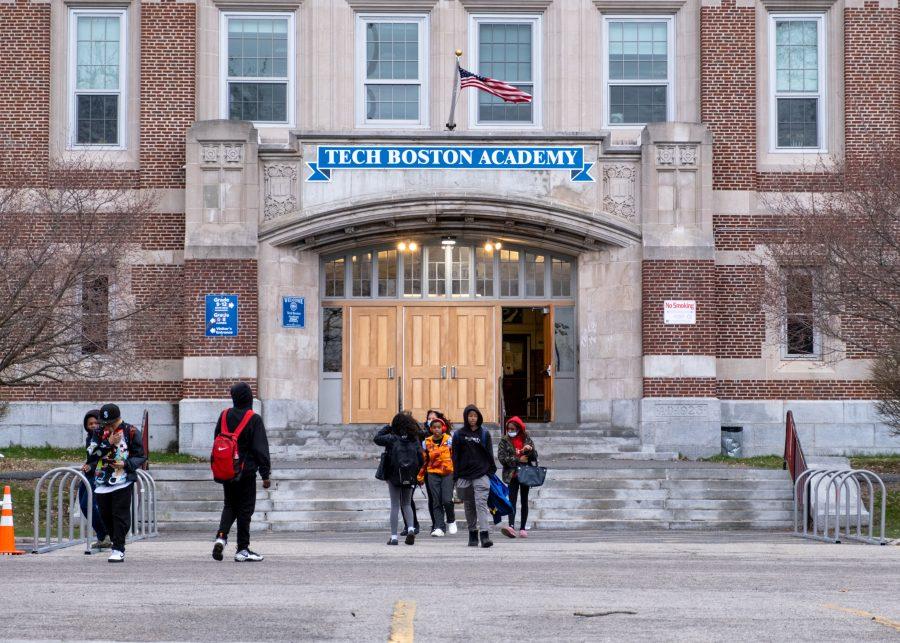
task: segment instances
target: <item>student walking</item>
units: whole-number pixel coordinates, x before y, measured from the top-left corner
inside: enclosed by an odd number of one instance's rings
[[[526,526],[528,517],[528,502],[530,487],[519,482],[517,474],[517,469],[520,464],[529,464],[537,461],[538,455],[532,439],[528,434],[524,422],[518,417],[512,417],[506,423],[503,436],[498,445],[497,457],[503,467],[502,474],[503,481],[509,486],[509,500],[513,510],[508,516],[509,524],[501,529],[502,533],[511,538],[516,538],[515,523],[517,497],[521,499],[520,526],[518,537],[527,538]]]
[[[398,545],[398,533],[399,515],[402,510],[406,528],[405,544],[414,545],[416,535],[411,506],[411,497],[417,482],[417,477],[424,460],[418,440],[419,425],[411,416],[399,412],[392,420],[390,425],[384,427],[374,437],[374,443],[385,448],[383,467],[384,479],[388,487],[390,498],[390,523],[391,533],[387,545]]]
[[[490,482],[488,476],[495,473],[497,468],[494,460],[493,449],[489,432],[482,427],[483,416],[476,406],[470,405],[465,408],[463,415],[463,426],[454,433],[452,439],[452,461],[458,494],[463,501],[469,532],[468,546],[477,547],[480,539],[482,548],[492,547],[493,543],[490,538],[491,515],[488,509],[488,498],[490,490]]]
[[[452,437],[448,435],[446,423],[442,419],[435,417],[429,424],[431,435],[423,441],[424,463],[420,476],[427,481],[434,525],[431,536],[442,537],[447,533],[456,533],[455,515],[453,501],[453,469],[451,447]]]
[[[119,407],[114,404],[106,404],[101,407],[99,415],[100,429],[89,443],[86,465],[90,471],[99,463],[101,468],[95,477],[95,496],[104,525],[112,534],[111,552],[107,562],[120,564],[125,558],[125,541],[131,526],[133,484],[137,479],[136,472],[147,459],[142,446],[141,432],[135,427],[123,421]]]
[[[237,521],[237,545],[234,560],[238,562],[261,562],[264,557],[250,549],[250,526],[256,500],[256,477],[258,472],[264,489],[269,489],[271,468],[269,449],[263,418],[252,410],[253,396],[251,387],[242,381],[233,385],[230,390],[233,407],[223,412],[216,425],[214,435],[217,440],[221,433],[226,435],[221,441],[230,438],[237,446],[238,461],[235,465],[236,473],[233,479],[222,482],[224,503],[211,557],[218,561],[223,560],[223,553],[232,525]]]
[[[92,494],[92,508],[91,515],[92,527],[98,540],[93,544],[93,548],[102,549],[111,548],[112,544],[108,531],[103,521],[96,495]],[[83,426],[86,434],[85,439],[85,448],[89,450],[92,444],[101,442],[100,433],[100,409],[91,409],[84,415]],[[79,487],[78,498],[81,514],[86,517],[88,513],[88,497],[86,485],[82,483]],[[81,469],[89,482],[91,490],[95,489],[96,462],[92,465],[84,464]]]

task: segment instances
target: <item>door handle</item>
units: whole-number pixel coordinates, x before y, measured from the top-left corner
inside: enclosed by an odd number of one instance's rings
[[[440,370],[441,372],[441,379],[446,379],[447,377],[447,366],[443,365]]]
[[[548,377],[552,377],[552,365],[547,365],[544,371],[544,375]]]
[[[457,366],[455,365],[451,367],[451,378],[453,379],[457,379]]]
[[[395,377],[395,366],[394,368],[393,366],[388,368],[388,379],[393,380]]]

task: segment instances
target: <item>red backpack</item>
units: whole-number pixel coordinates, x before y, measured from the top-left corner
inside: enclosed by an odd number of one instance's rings
[[[214,480],[219,483],[231,482],[239,479],[243,468],[243,461],[240,457],[238,446],[238,439],[242,431],[247,425],[253,414],[253,410],[249,408],[233,433],[229,431],[226,420],[227,408],[221,416],[221,431],[214,439],[210,461]]]

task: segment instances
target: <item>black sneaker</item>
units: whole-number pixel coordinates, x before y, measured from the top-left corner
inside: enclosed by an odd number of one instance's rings
[[[405,540],[405,544],[408,545],[414,545],[415,540],[417,531],[413,530],[412,530],[407,533]]]
[[[481,547],[486,548],[492,547],[493,543],[490,538],[490,531],[481,531],[480,533],[481,543]]]
[[[212,552],[212,556],[214,560],[219,561],[223,561],[223,550],[227,543],[227,540],[219,537],[217,537],[215,541],[214,546]]]
[[[391,546],[395,546],[398,545],[398,540],[396,537],[392,537],[387,541],[387,545]]]
[[[469,535],[468,546],[473,547],[478,547],[478,531],[469,530]]]

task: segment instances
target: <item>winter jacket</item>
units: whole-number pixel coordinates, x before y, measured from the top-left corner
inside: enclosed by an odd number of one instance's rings
[[[423,441],[422,445],[424,450],[425,460],[421,477],[424,479],[424,473],[439,475],[444,476],[453,473],[452,451],[451,444],[451,437],[442,433],[436,442],[433,436]]]
[[[85,448],[88,453],[88,458],[91,454],[91,442],[99,444],[102,440],[102,432],[99,425],[97,429],[91,430],[87,428],[88,419],[93,417],[99,421],[100,413],[99,409],[92,409],[87,412],[83,419],[83,425],[85,432]],[[96,466],[97,462],[95,461],[84,475],[91,481],[92,481],[96,473]]]
[[[126,478],[130,483],[137,480],[136,472],[146,462],[147,458],[143,448],[141,431],[132,425],[122,422],[115,430],[121,429],[128,451],[128,457],[124,462],[124,469],[126,473]],[[95,434],[99,441],[90,442],[88,448],[88,456],[86,462],[93,473],[98,462],[109,454],[115,452],[115,447],[109,443],[107,434],[102,431]]]
[[[516,455],[516,450],[509,435],[504,434],[498,445],[497,454],[497,458],[503,467],[502,472],[502,479],[507,485],[515,477],[517,468],[521,464],[526,464],[519,461],[519,456]],[[513,422],[520,426],[519,430],[524,434],[525,442],[525,446],[531,446],[531,450],[519,455],[526,455],[528,459],[528,464],[535,463],[538,459],[538,454],[532,439],[526,432],[524,423],[517,417],[512,417],[506,423]]]
[[[374,440],[375,444],[384,447],[386,455],[384,465],[385,480],[395,485],[399,486],[401,482],[398,468],[394,466],[391,459],[391,453],[395,442],[400,441],[412,441],[416,447],[417,459],[416,469],[421,471],[424,459],[418,440],[413,441],[406,435],[399,435],[394,432],[390,425],[384,427],[375,435]]]
[[[494,459],[490,433],[482,427],[483,417],[479,410],[473,405],[469,405],[463,412],[463,427],[459,429],[453,434],[452,443],[452,461],[455,479],[464,479],[473,480],[496,472],[497,468]],[[475,430],[470,429],[465,418],[472,409],[478,414],[478,421]]]
[[[254,413],[241,433],[237,441],[239,454],[243,462],[242,476],[254,476],[258,472],[263,481],[269,479],[271,471],[271,466],[269,448],[264,422],[259,414]],[[233,408],[226,410],[225,419],[229,431],[234,433],[249,408]],[[220,415],[215,428],[214,437],[221,433],[222,416]]]

